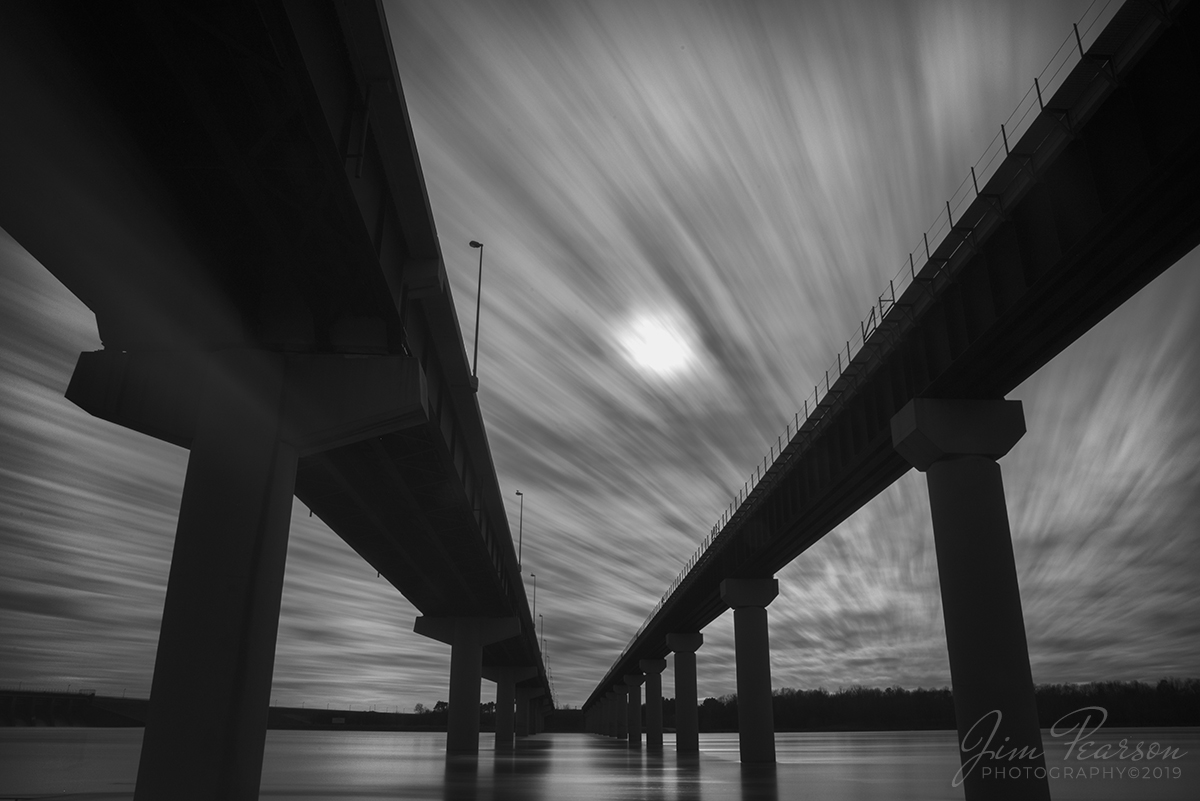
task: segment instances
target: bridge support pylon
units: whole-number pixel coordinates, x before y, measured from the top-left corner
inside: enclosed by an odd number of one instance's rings
[[[447,736],[447,753],[478,754],[480,717],[479,713],[483,646],[520,635],[520,624],[517,618],[448,617],[444,618],[418,617],[414,626],[414,632],[451,645],[451,658]]]
[[[616,723],[616,737],[621,740],[625,740],[629,737],[628,722],[628,699],[629,687],[623,684],[613,686],[616,693],[615,705],[616,709],[615,713]]]
[[[281,440],[284,375],[279,360],[244,355],[226,360],[225,370],[213,372],[198,416],[182,496],[153,677],[149,710],[135,790],[137,800],[174,798],[256,798],[259,785],[298,451]]]
[[[734,610],[736,678],[739,727],[739,744],[740,758],[743,763],[775,763],[775,754],[769,644],[766,608],[778,594],[778,580],[773,579],[725,579],[720,586],[721,599]]]
[[[483,666],[483,677],[496,683],[495,752],[507,752],[514,750],[516,686],[516,682],[537,676],[537,668],[530,666]]]
[[[642,709],[641,685],[644,680],[644,676],[637,674],[628,674],[624,676],[627,692],[627,721],[626,725],[627,733],[627,747],[632,750],[640,750],[642,746],[642,722],[641,717]]]
[[[536,698],[544,694],[544,689],[531,687],[517,687],[516,722],[516,736],[524,737],[534,733],[534,724],[531,719],[534,715],[532,706]]]
[[[676,742],[677,754],[699,754],[696,652],[703,643],[703,635],[698,632],[678,632],[667,634],[667,645],[674,653],[675,706],[676,726]]]
[[[80,354],[66,397],[98,417],[190,448],[158,643],[147,723],[134,792],[137,801],[160,799],[256,799],[260,781],[292,501],[300,457],[414,424],[425,415],[421,373],[415,359],[384,356],[351,361],[335,355],[292,354],[249,348],[216,351],[102,351]]]
[[[926,472],[944,616],[962,768],[960,775],[968,801],[999,799],[1027,799],[1046,801],[1050,798],[1001,472],[996,460],[1006,454],[1026,431],[1020,401],[992,400],[942,400],[915,398],[891,420],[895,449],[919,470]]]
[[[657,660],[639,660],[639,667],[645,675],[646,694],[646,718],[645,722],[646,746],[648,753],[663,753],[662,674],[666,664],[665,660]]]
[[[617,720],[619,711],[623,713],[623,709],[619,709],[619,695],[614,690],[610,690],[605,696],[605,726],[604,731],[605,735],[614,738],[618,737],[618,725]]]

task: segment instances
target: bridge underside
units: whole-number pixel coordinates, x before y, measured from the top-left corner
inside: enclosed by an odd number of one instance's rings
[[[503,610],[508,603],[495,580],[497,569],[486,549],[479,547],[479,527],[462,486],[449,467],[449,455],[435,426],[425,424],[303,458],[297,471],[296,496],[423,613],[431,617],[478,616],[482,610]],[[513,639],[484,646],[484,662],[490,665],[529,665],[522,641]]]
[[[418,365],[427,395],[422,419],[401,429],[300,457],[295,494],[427,616],[519,616],[523,635],[485,649],[486,663],[540,665],[540,655],[443,265],[382,11],[375,3],[262,2],[167,6],[150,3],[12,3],[0,12],[0,98],[9,120],[0,126],[0,224],[93,311],[109,362],[130,353],[146,369],[207,354],[243,349],[361,359],[411,358]],[[74,378],[72,397],[95,414],[187,447],[191,437],[160,420],[117,414],[102,390],[122,377],[86,369]],[[170,418],[194,416],[195,391],[169,367],[152,383],[176,386]]]

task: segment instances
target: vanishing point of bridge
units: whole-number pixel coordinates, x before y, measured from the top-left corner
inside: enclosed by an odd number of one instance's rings
[[[481,675],[497,682],[497,750],[512,749],[514,735],[537,730],[549,699],[548,684],[448,284],[383,12],[380,3],[260,0],[199,4],[14,2],[0,7],[0,224],[94,312],[104,349],[81,355],[66,395],[93,415],[190,449],[135,794],[136,799],[250,799],[258,793],[293,494],[421,611],[415,631],[451,645],[449,751],[477,752]]]
[[[1078,62],[1051,97],[1037,83],[1037,117],[1018,140],[1002,129],[1003,160],[956,215],[947,203],[948,233],[907,264],[908,286],[883,295],[862,328],[861,347],[843,355],[762,472],[716,527],[588,699],[584,708],[589,729],[642,747],[642,685],[646,686],[645,735],[647,750],[662,751],[661,685],[666,655],[674,653],[677,751],[697,752],[696,657],[706,624],[733,608],[741,761],[771,763],[775,760],[766,608],[778,594],[774,574],[914,466],[927,476],[960,745],[973,725],[984,720],[984,738],[1002,713],[995,742],[1038,752],[1018,758],[961,753],[979,760],[965,778],[966,798],[1049,799],[1019,592],[998,460],[1026,433],[1021,404],[1003,396],[1200,242],[1200,14],[1195,3],[1128,0],[1086,49],[1077,31]]]

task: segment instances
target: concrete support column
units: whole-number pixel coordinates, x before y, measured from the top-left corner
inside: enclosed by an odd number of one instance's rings
[[[642,712],[641,687],[644,677],[639,674],[624,675],[627,692],[627,732],[628,748],[638,750],[642,747],[641,734],[642,727],[641,722]]]
[[[533,700],[544,693],[543,689],[535,687],[517,687],[516,724],[516,736],[520,737],[529,736],[533,731],[531,720]]]
[[[736,677],[739,727],[740,758],[743,763],[775,763],[775,755],[769,645],[766,607],[778,594],[778,582],[774,579],[725,579],[720,586],[722,600],[734,609]]]
[[[191,449],[179,515],[135,793],[135,799],[254,799],[258,793],[291,507],[298,458],[423,422],[428,414],[420,367],[415,359],[395,355],[346,360],[341,356],[232,349],[217,351],[97,351],[80,355],[67,392],[68,399],[98,417]]]
[[[661,674],[666,665],[665,660],[639,660],[639,666],[645,675],[646,693],[646,746],[649,753],[661,753],[663,749],[662,680]]]
[[[674,654],[676,724],[676,744],[678,753],[691,754],[699,754],[698,733],[698,709],[696,659],[695,653],[703,642],[703,634],[696,632],[682,632],[667,634],[667,644]]]
[[[610,737],[616,738],[618,734],[618,726],[617,722],[618,712],[618,694],[614,691],[609,691],[605,697],[605,734]]]
[[[616,737],[624,741],[628,736],[628,718],[627,709],[629,688],[623,684],[613,686],[617,696],[615,700]]]
[[[1043,801],[1050,799],[1013,552],[998,458],[1006,454],[1026,431],[1019,401],[914,399],[892,419],[893,442],[898,452],[927,476],[955,706],[965,796],[970,801],[997,799],[1031,799]],[[1024,750],[1040,756],[1022,759],[1008,755]],[[1004,780],[994,779],[1004,770]]]
[[[282,361],[267,354],[244,352],[227,355],[209,377],[197,419],[182,496],[135,793],[135,799],[256,798],[260,777],[298,451],[281,439],[285,381]]]
[[[498,753],[514,750],[515,741],[515,683],[511,675],[501,674],[496,680],[496,698],[494,750]]]
[[[516,683],[537,676],[537,668],[530,666],[483,666],[483,677],[497,684],[495,738],[495,751],[500,752],[512,751],[514,747],[515,721]]]
[[[451,655],[447,741],[447,753],[478,754],[480,689],[482,674],[482,651],[484,646],[519,635],[520,627],[518,618],[490,618],[468,617],[446,618],[418,617],[414,626],[414,632],[452,645]]]

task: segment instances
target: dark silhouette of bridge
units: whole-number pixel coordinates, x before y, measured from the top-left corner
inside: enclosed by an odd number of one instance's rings
[[[0,8],[0,224],[94,312],[104,350],[81,355],[67,393],[72,401],[99,417],[191,449],[179,518],[136,798],[251,798],[257,795],[293,493],[421,611],[417,631],[452,644],[449,749],[477,751],[480,674],[498,682],[497,748],[511,748],[514,724],[519,735],[537,727],[549,688],[448,283],[381,4],[259,0],[194,4],[17,2]]]
[[[1077,27],[1073,35],[1078,61],[1051,95],[1037,82],[1035,118],[1019,138],[1001,128],[997,166],[984,181],[972,170],[968,199],[955,210],[948,203],[944,237],[905,262],[906,282],[895,281],[862,324],[857,350],[843,352],[763,466],[718,524],[584,704],[591,730],[628,739],[631,749],[641,745],[641,684],[646,683],[647,748],[661,749],[660,685],[665,656],[674,650],[677,711],[695,707],[695,655],[705,626],[732,606],[735,611],[737,685],[743,761],[774,762],[765,607],[777,594],[773,575],[914,466],[927,472],[960,737],[989,710],[1004,709],[1004,734],[1020,745],[1041,746],[1000,473],[996,462],[1025,431],[1020,405],[1003,397],[1200,242],[1200,15],[1194,3],[1128,0],[1085,50]],[[979,785],[983,763],[966,781],[967,798],[1048,798],[1045,778],[1004,782],[1001,791]],[[695,751],[695,719],[677,717],[677,748]]]

